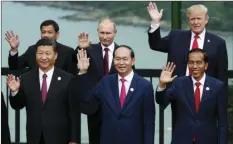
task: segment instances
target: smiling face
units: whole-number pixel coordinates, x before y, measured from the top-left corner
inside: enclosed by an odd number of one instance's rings
[[[131,50],[128,50],[130,49],[123,47],[118,48],[115,52],[114,59],[114,65],[120,76],[123,77],[127,76],[132,70],[132,66],[133,66],[135,62],[135,58],[131,56]]]
[[[204,61],[204,54],[200,52],[193,52],[189,54],[188,59],[188,67],[190,72],[194,78],[198,81],[202,78],[204,74],[206,69],[207,69],[208,65],[208,63]]]
[[[199,35],[202,31],[203,33],[204,28],[205,28],[209,18],[207,12],[208,12],[207,8],[202,5],[195,5],[191,7],[187,10],[187,20],[191,30],[196,34]]]

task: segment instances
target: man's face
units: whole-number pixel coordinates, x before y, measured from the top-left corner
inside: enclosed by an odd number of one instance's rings
[[[54,51],[52,46],[39,46],[37,49],[36,55],[36,59],[37,63],[39,66],[41,70],[46,71],[50,70],[54,65],[57,58],[57,53],[55,52]]]
[[[131,51],[129,49],[122,47],[120,48],[119,48],[115,51],[114,64],[115,67],[119,74],[120,75],[123,77],[127,76],[130,73],[135,62],[135,58],[131,58]]]
[[[107,47],[113,43],[115,35],[116,35],[116,31],[112,22],[106,21],[101,23],[100,23],[98,27],[98,36],[101,43],[103,45]]]
[[[194,11],[194,9],[191,13],[190,11],[190,14],[188,18],[188,23],[190,27],[190,28],[194,33],[198,35],[199,34],[203,31],[205,27],[208,22],[208,17],[205,12],[201,11],[202,10],[198,11]]]
[[[208,63],[205,63],[204,60],[204,55],[200,52],[194,52],[189,55],[188,66],[189,70],[192,75],[196,80],[200,80],[203,76],[208,66]]]
[[[56,32],[53,26],[54,25],[49,25],[47,26],[42,26],[41,31],[41,38],[43,38],[47,37],[51,39],[56,41],[59,35],[59,32]]]

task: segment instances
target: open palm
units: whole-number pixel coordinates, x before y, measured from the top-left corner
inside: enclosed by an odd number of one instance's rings
[[[90,64],[89,59],[90,58],[87,58],[86,50],[82,49],[78,51],[77,59],[78,61],[78,66],[80,70],[81,71],[85,70],[85,72],[88,68]]]
[[[78,37],[78,46],[83,49],[85,49],[89,47],[90,47],[91,42],[90,42],[88,38],[88,34],[83,32],[84,33],[81,33]]]
[[[163,69],[160,76],[160,82],[163,83],[168,83],[173,81],[177,76],[173,76],[172,78],[172,74],[175,68],[175,65],[172,63],[168,62],[167,66],[164,70],[164,67]]]
[[[5,38],[8,42],[12,50],[16,50],[18,48],[19,44],[20,40],[19,42],[19,38],[17,34],[13,34],[15,33],[12,31],[11,32],[7,31],[5,34],[6,37]]]
[[[7,84],[11,91],[14,92],[15,92],[19,89],[20,85],[20,79],[19,78],[14,76],[15,75],[8,75],[7,80]]]
[[[162,8],[159,12],[155,3],[150,2],[147,8],[149,14],[152,20],[153,21],[157,23],[159,23],[162,17],[163,13],[163,9]]]

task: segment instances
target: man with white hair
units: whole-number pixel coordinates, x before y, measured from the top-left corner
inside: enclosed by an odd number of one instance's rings
[[[203,49],[209,57],[209,62],[208,60],[209,65],[206,70],[206,74],[210,76],[218,79],[224,82],[226,91],[228,86],[227,72],[228,68],[228,58],[227,53],[226,44],[225,40],[207,31],[206,28],[209,18],[208,14],[208,10],[205,6],[200,4],[196,5],[193,5],[187,9],[187,21],[191,30],[171,30],[169,34],[161,39],[160,30],[160,23],[163,13],[163,8],[159,11],[155,3],[150,2],[147,8],[150,16],[152,20],[150,28],[148,32],[148,37],[150,48],[157,51],[168,53],[168,61],[171,61],[175,63],[176,67],[174,74],[178,76],[186,76],[190,75],[187,65],[187,55],[190,50],[197,48]],[[175,102],[171,102],[173,117],[173,127],[174,129],[176,119],[176,115]]]

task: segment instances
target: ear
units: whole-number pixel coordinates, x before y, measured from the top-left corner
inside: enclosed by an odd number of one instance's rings
[[[60,33],[58,32],[56,32],[56,36],[58,40],[58,38]]]
[[[55,54],[55,60],[56,60],[58,55],[56,51]]]
[[[205,65],[205,69],[206,71],[208,67],[208,63],[206,63]]]

